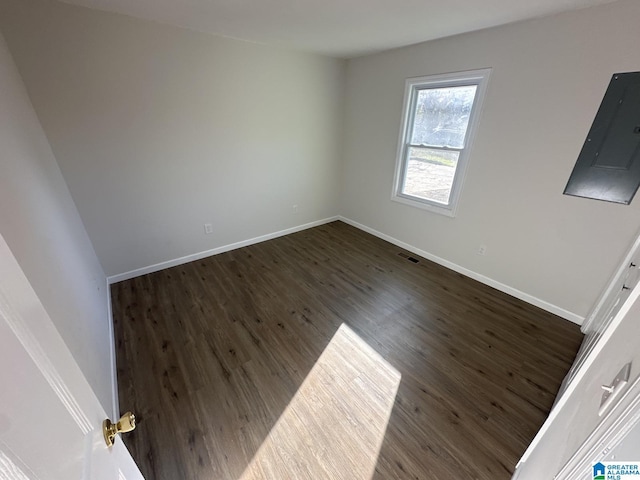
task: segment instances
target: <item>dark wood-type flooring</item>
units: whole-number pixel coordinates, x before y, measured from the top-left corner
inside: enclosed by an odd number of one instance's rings
[[[574,357],[582,337],[576,325],[410,253],[339,221],[112,285],[120,408],[136,412],[138,427],[123,438],[147,480],[224,479],[273,478],[356,479],[509,479],[516,463],[547,416],[557,390]],[[367,426],[368,410],[338,393],[332,394],[333,370],[341,357],[353,372],[351,384],[368,377],[372,386],[379,381],[353,364],[361,353],[343,353],[354,343],[344,343],[333,355],[333,367],[322,366],[321,394],[303,382],[343,323],[355,333],[401,375],[396,397],[376,393],[362,403],[377,401],[392,408],[385,436],[368,441],[366,431],[354,433],[357,445],[342,437]],[[330,403],[337,409],[355,407],[360,413],[331,414],[335,427],[312,427],[315,407],[319,411]],[[286,430],[278,423],[279,435],[300,451],[290,452],[278,444],[259,450],[282,416],[294,418]],[[311,397],[309,414],[283,414],[299,389]],[[339,455],[327,454],[328,443],[340,445]],[[355,464],[371,463],[358,470],[350,468],[351,447]],[[301,457],[315,454],[316,471]],[[299,472],[272,478],[268,471]]]

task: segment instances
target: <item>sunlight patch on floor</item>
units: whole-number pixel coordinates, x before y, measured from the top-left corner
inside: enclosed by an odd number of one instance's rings
[[[373,474],[402,375],[387,362],[346,325],[342,324],[319,358],[316,363],[240,478],[240,480],[279,479],[333,479],[370,480]]]

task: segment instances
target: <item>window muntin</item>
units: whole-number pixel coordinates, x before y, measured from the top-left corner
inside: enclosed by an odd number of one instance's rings
[[[405,203],[453,216],[464,172],[470,144],[490,69],[419,78],[407,80],[403,120],[396,170],[396,177],[392,199]]]

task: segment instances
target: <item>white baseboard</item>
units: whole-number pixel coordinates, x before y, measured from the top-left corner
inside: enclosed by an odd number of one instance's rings
[[[108,277],[108,285],[183,264],[211,256],[262,242],[338,220],[342,221],[350,225],[441,265],[524,301],[579,325],[584,321],[584,317],[557,306],[454,263],[411,245],[345,217],[341,216],[334,216],[320,220],[227,245],[148,266]],[[115,383],[115,352],[113,358],[113,374]],[[109,301],[109,315],[111,316],[111,305]]]
[[[388,235],[361,224],[343,216],[339,216],[338,219],[354,227],[364,231],[422,257],[455,271],[480,282],[547,311],[579,325],[584,321],[584,317],[547,302],[509,286],[449,261],[413,246]]]
[[[113,410],[113,419],[117,419],[120,417],[119,406],[119,399],[118,390],[117,375],[115,337],[114,325],[112,311],[111,293],[109,280],[107,277],[106,282],[107,304],[107,318],[109,325],[110,355],[111,379]]]
[[[111,284],[115,283],[183,264],[211,256],[269,240],[335,221],[341,217],[335,216],[305,224],[242,241],[174,259],[108,277],[108,283]]]

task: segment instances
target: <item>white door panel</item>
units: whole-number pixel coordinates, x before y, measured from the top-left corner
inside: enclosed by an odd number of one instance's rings
[[[580,370],[595,347],[611,324],[618,313],[629,297],[631,292],[640,281],[640,237],[639,237],[625,259],[624,264],[620,266],[616,275],[599,300],[582,327],[585,336],[576,357],[559,390],[555,403],[560,399]]]
[[[139,480],[143,478],[121,440],[117,438],[115,447],[108,449],[102,436],[102,422],[107,416],[2,237],[0,235],[0,480],[12,478],[49,479]]]
[[[616,461],[622,463],[636,463],[640,462],[640,423],[636,423],[633,427],[624,437],[618,445],[610,451],[608,455],[605,457],[605,461],[609,462]]]

